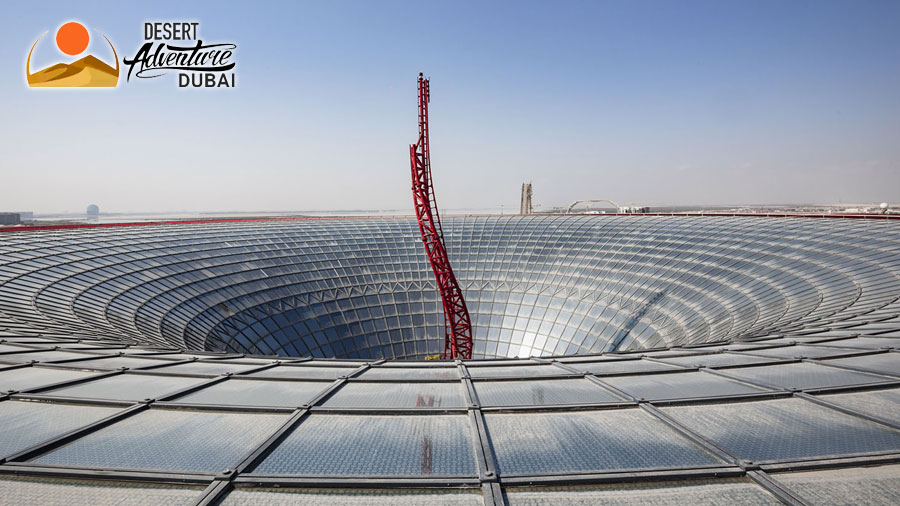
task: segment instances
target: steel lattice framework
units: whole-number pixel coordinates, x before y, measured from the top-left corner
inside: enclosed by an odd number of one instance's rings
[[[443,305],[445,342],[444,358],[458,358],[469,359],[472,355],[472,326],[468,310],[461,289],[452,269],[447,253],[433,189],[430,160],[430,149],[428,119],[428,104],[430,100],[429,80],[420,73],[418,79],[418,113],[419,135],[416,143],[410,146],[410,154],[413,200],[419,228],[428,258],[436,279]]]

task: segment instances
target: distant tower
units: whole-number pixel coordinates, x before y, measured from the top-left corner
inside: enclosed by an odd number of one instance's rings
[[[522,186],[521,193],[520,214],[530,214],[533,212],[532,201],[532,183],[523,183]]]
[[[96,204],[92,204],[87,207],[86,214],[88,218],[99,218],[99,208]]]

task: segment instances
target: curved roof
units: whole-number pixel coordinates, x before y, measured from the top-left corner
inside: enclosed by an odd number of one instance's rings
[[[474,321],[476,358],[521,357],[643,350],[729,341],[818,327],[891,305],[900,293],[900,259],[896,254],[900,231],[897,221],[779,218],[660,216],[581,216],[456,217],[446,220],[447,245]],[[411,218],[267,221],[194,225],[96,228],[17,234],[3,238],[7,254],[0,265],[0,309],[25,324],[189,349],[328,358],[413,359],[440,352],[443,320],[438,295]]]
[[[893,222],[756,218],[568,217],[466,217],[446,221],[448,244],[475,318],[481,360],[454,362],[411,360],[431,352],[437,336],[436,300],[410,219],[323,220],[47,231],[0,236],[0,393],[0,497],[13,503],[244,504],[554,504],[711,502],[812,504],[837,502],[895,504],[900,496],[900,304],[900,228]]]

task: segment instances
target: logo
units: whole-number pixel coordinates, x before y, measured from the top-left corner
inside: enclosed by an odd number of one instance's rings
[[[177,87],[212,88],[234,88],[236,83],[234,53],[238,45],[227,42],[205,43],[199,36],[199,22],[145,22],[143,28],[143,43],[132,58],[123,58],[122,63],[127,67],[126,82],[131,82],[131,78],[144,79],[156,78],[171,73],[177,73]],[[93,55],[89,54],[69,63],[58,63],[32,73],[31,68],[32,56],[41,41],[50,32],[44,32],[33,44],[28,53],[26,64],[27,83],[31,87],[116,87],[119,81],[120,67],[116,49],[104,34],[97,32],[102,38],[94,37],[98,41],[105,40],[112,51],[115,68]],[[56,46],[62,54],[71,57],[82,56],[91,46],[91,34],[83,24],[70,20],[58,28],[55,37]]]
[[[123,63],[128,66],[126,82],[133,78],[156,78],[171,72],[178,72],[178,87],[213,88],[234,88],[235,79],[233,55],[237,45],[233,43],[205,43],[199,37],[199,22],[145,22],[144,27],[144,42],[133,58],[124,58]]]
[[[26,75],[29,86],[34,87],[114,87],[118,85],[119,69],[118,58],[114,47],[107,37],[101,33],[97,32],[106,42],[112,50],[115,62],[114,68],[93,55],[87,55],[71,63],[58,63],[31,74],[31,58],[36,46],[48,32],[44,32],[34,43],[29,51],[26,63]],[[85,26],[77,22],[72,21],[64,24],[57,30],[55,39],[58,49],[64,54],[72,57],[80,55],[86,51],[90,45],[91,39],[90,34]]]

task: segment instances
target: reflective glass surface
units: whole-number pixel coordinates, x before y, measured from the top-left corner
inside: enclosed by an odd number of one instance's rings
[[[325,407],[346,408],[455,408],[466,406],[461,383],[457,382],[428,383],[424,382],[408,383],[386,386],[382,383],[351,382],[346,384],[324,402]]]
[[[125,400],[133,400],[154,399],[163,395],[183,389],[199,383],[198,379],[172,376],[125,374],[117,374],[117,375],[75,385],[41,392],[42,394],[69,397],[91,398]]]
[[[85,358],[89,358],[93,355],[88,355],[64,351],[40,351],[36,352],[0,354],[0,362],[11,363],[27,363],[32,361],[41,362],[52,362],[62,360]]]
[[[0,439],[0,455],[7,456],[30,447],[44,441],[105,418],[123,409],[118,408],[16,401],[2,401],[0,405],[0,425],[2,432]]]
[[[711,405],[666,407],[662,410],[681,423],[707,438],[724,450],[739,458],[754,461],[766,461],[780,459],[795,459],[891,450],[900,450],[900,431],[895,430],[848,415],[796,398]]]
[[[365,371],[359,378],[367,380],[403,380],[416,379],[420,380],[424,379],[431,380],[458,380],[460,376],[457,367],[421,367],[417,368],[399,367],[373,367]]]
[[[559,413],[500,414],[486,413],[485,418],[501,474],[538,474],[550,472],[580,472],[710,465],[720,462],[640,409],[629,409]]]
[[[587,486],[549,487],[535,488],[508,488],[505,494],[509,506],[538,506],[552,504],[558,506],[588,506],[601,504],[605,505],[664,506],[675,504],[699,504],[711,506],[754,505],[781,505],[780,501],[759,486],[745,479],[723,479],[721,480],[688,480],[665,482],[633,483]]]
[[[124,367],[131,369],[141,368],[171,364],[173,362],[162,360],[157,360],[133,357],[121,357],[115,356],[107,358],[86,360],[81,360],[65,363],[66,367],[81,368],[103,370],[112,370]]]
[[[23,390],[92,376],[97,373],[40,367],[24,367],[22,368],[0,371],[0,392],[11,390]]]
[[[187,506],[195,503],[200,496],[203,488],[194,486],[125,482],[106,482],[44,478],[27,478],[4,476],[0,478],[0,502],[11,505],[52,505],[83,506]]]
[[[313,414],[303,421],[253,472],[260,474],[282,474],[360,476],[412,475],[416,476],[475,475],[476,470],[470,424],[467,415],[372,416],[354,415],[321,415]]]
[[[773,331],[829,330],[824,323],[859,316],[894,303],[900,284],[892,254],[900,241],[895,221],[744,217],[533,215],[529,216],[446,216],[443,224],[448,252],[464,291],[475,333],[474,354],[479,358],[579,354],[653,349],[773,335]],[[241,353],[367,359],[420,358],[443,351],[443,314],[432,273],[423,251],[416,221],[409,217],[353,219],[238,222],[176,227],[120,227],[6,235],[0,250],[0,298],[16,319],[94,331],[108,340],[139,335],[147,344]],[[890,332],[892,325],[873,322],[856,328]]]
[[[14,346],[6,344],[0,344],[0,358],[5,353],[13,353],[27,351],[31,351],[30,349],[19,346]]]
[[[823,395],[819,396],[821,399],[866,415],[880,418],[900,425],[900,389],[894,388],[883,390],[861,391]]]
[[[794,358],[819,358],[860,353],[860,350],[845,348],[833,347],[841,345],[837,343],[833,343],[832,347],[825,346],[803,345],[788,346],[752,351],[753,355],[759,355],[776,358],[783,358],[787,359]]]
[[[307,404],[313,397],[330,386],[330,382],[275,381],[247,380],[232,378],[173,400],[176,402],[229,405],[266,406],[285,406],[294,407]]]
[[[900,344],[900,220],[693,216],[448,216],[444,224],[448,250],[473,319],[473,361],[419,360],[443,352],[443,311],[415,221],[409,217],[260,221],[0,233],[0,361],[80,359],[78,363],[0,371],[0,450],[14,453],[126,408],[73,404],[59,394],[133,400],[162,395],[205,379],[176,374],[200,374],[220,381],[175,401],[220,404],[228,407],[167,407],[162,403],[43,451],[29,463],[5,462],[0,467],[41,481],[31,464],[94,468],[80,474],[96,494],[20,482],[10,486],[25,502],[135,500],[153,504],[179,501],[176,484],[121,494],[122,481],[159,478],[145,473],[103,473],[97,469],[217,473],[258,449],[259,460],[235,475],[236,490],[225,501],[265,504],[289,502],[388,504],[496,503],[527,504],[766,503],[771,482],[722,477],[739,471],[732,462],[716,459],[656,415],[659,410],[739,459],[769,462],[751,477],[775,476],[782,488],[811,503],[896,504],[896,467],[872,468],[898,449],[897,351],[861,355]],[[196,356],[202,361],[149,370],[153,375],[126,373],[44,393],[7,395],[6,391],[90,376],[76,367],[148,367]],[[742,382],[803,389],[840,411],[785,392],[740,402],[715,397],[763,391]],[[800,459],[824,459],[837,468],[833,475],[785,474]],[[315,476],[282,489],[252,487],[264,481],[253,473]],[[501,483],[479,487],[487,469],[476,458],[485,446],[498,460]],[[604,485],[569,486],[573,473],[603,473]],[[241,373],[271,363],[275,354],[289,362],[245,376]],[[615,397],[611,389],[646,399],[638,406]],[[267,439],[292,415],[299,416],[280,438]],[[699,466],[714,466],[701,482],[690,478]],[[711,367],[740,381],[686,368]],[[793,356],[815,357],[818,362],[793,363]],[[211,474],[190,475],[208,485]],[[469,407],[469,383],[478,394]]]
[[[667,363],[688,367],[697,367],[701,366],[714,367],[721,367],[739,365],[764,363],[770,361],[770,359],[734,353],[716,353],[712,354],[703,354],[679,357],[662,357],[660,359]]]
[[[840,343],[841,345],[871,349],[879,349],[883,348],[900,349],[900,339],[888,337],[876,336],[870,337],[860,337],[855,339],[843,341]]]
[[[610,385],[640,399],[656,400],[688,398],[697,398],[757,393],[765,391],[764,389],[741,383],[703,372],[690,372],[686,373],[659,374],[639,376],[622,376],[606,378],[603,380]]]
[[[823,361],[827,364],[863,369],[877,373],[891,375],[896,377],[900,377],[900,353],[880,353],[876,354],[834,359]]]
[[[571,372],[552,365],[533,365],[535,366],[523,365],[525,366],[505,367],[468,367],[469,376],[473,378],[514,377],[526,378],[537,376],[547,376],[571,374]]]
[[[250,376],[264,378],[305,379],[328,379],[332,380],[342,376],[346,376],[352,373],[357,368],[336,367],[296,366],[283,365],[267,369],[249,374]]]
[[[643,372],[668,371],[675,371],[681,369],[679,366],[673,365],[646,360],[637,359],[639,360],[607,360],[596,362],[583,362],[567,364],[578,371],[589,372],[596,375],[605,375],[628,374]]]
[[[112,468],[184,471],[220,472],[238,463],[239,459],[257,446],[288,418],[284,415],[150,409],[134,415],[75,441],[56,450],[38,457],[33,462],[43,464]]]
[[[327,489],[241,488],[232,490],[219,506],[286,506],[304,504],[324,506],[484,506],[480,490],[400,489]]]
[[[888,378],[807,363],[795,363],[776,366],[765,366],[730,369],[726,371],[728,375],[781,388],[793,388],[800,389],[828,387],[841,385],[866,384],[890,381]]]
[[[482,405],[487,407],[496,406],[553,405],[564,404],[585,404],[615,402],[620,402],[624,400],[586,379],[557,379],[553,380],[495,381],[474,381],[475,390]]]
[[[885,465],[887,466],[853,468],[778,474],[772,477],[793,494],[811,504],[862,504],[874,506],[892,506],[900,503],[900,465]]]
[[[226,373],[236,373],[259,367],[255,364],[226,363],[212,362],[201,362],[197,362],[185,363],[168,366],[157,370],[157,372],[161,372],[169,374],[190,374],[213,375],[218,375]]]

